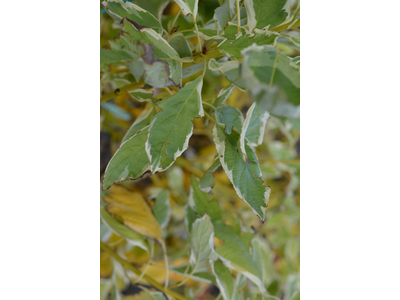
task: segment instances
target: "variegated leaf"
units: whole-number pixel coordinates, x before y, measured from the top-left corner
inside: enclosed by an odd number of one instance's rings
[[[138,179],[150,171],[150,163],[145,149],[145,145],[148,135],[149,126],[147,126],[136,133],[130,138],[124,142],[116,152],[110,161],[106,169],[103,181],[103,189],[106,190],[110,188],[112,184],[128,180],[133,180]]]
[[[122,141],[121,140],[121,144],[128,140],[140,130],[149,125],[156,111],[155,107],[150,107],[149,109],[143,110],[137,118],[132,124],[131,126],[126,133]]]
[[[247,157],[245,147],[245,138],[248,145],[254,148],[262,143],[264,136],[264,132],[266,124],[269,114],[266,110],[260,109],[254,102],[249,109],[244,120],[240,135],[240,147],[244,157],[247,162]]]
[[[186,84],[182,89],[159,105],[161,111],[155,115],[150,125],[149,132],[149,136],[146,142],[146,151],[151,163],[151,171],[153,174],[159,171],[163,171],[170,167],[176,159],[187,149],[189,140],[193,132],[193,125],[192,120],[197,117],[203,117],[204,114],[201,97],[201,91],[204,77],[200,76],[195,80]]]
[[[241,155],[238,151],[239,134],[234,131],[233,130],[232,135],[227,134],[220,126],[215,125],[213,132],[214,141],[218,152],[221,164],[228,177],[232,183],[239,197],[244,200],[259,217],[263,220],[265,219],[265,213],[269,199],[270,189],[266,187],[261,179],[261,172],[257,157],[253,149],[245,143],[245,152],[249,162],[244,162]]]
[[[154,16],[150,13],[142,8],[131,2],[125,2],[121,0],[108,0],[101,3],[109,15],[118,21],[120,21],[124,18],[127,18],[133,21],[142,26],[149,27],[156,31],[158,34],[162,34],[163,30],[162,26]]]

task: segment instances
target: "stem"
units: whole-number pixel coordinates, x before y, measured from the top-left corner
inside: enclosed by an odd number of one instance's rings
[[[239,35],[240,31],[240,11],[239,0],[236,0],[237,14],[237,32]]]
[[[105,94],[101,97],[100,102],[101,103],[109,100],[115,97],[123,94],[128,91],[133,90],[140,88],[144,85],[144,81],[142,80],[138,81],[140,82],[134,82],[117,89],[116,89],[113,91]]]
[[[198,30],[197,24],[195,19],[193,15],[192,18],[193,16],[193,21],[194,23],[197,36],[198,40],[199,49],[199,53],[203,52],[202,51],[201,45],[201,41]]]
[[[109,246],[101,241],[100,242],[100,248],[104,251],[106,252],[114,258],[126,268],[130,270],[139,276],[142,272],[127,261],[114,252],[111,248],[107,247]],[[179,294],[174,291],[167,289],[166,289],[159,283],[151,277],[147,275],[143,275],[143,279],[144,279],[154,287],[161,291],[162,292],[176,298],[176,299],[181,300],[190,300],[185,297]]]
[[[276,55],[273,67],[273,70],[271,75],[270,84],[268,85],[272,86],[275,73],[277,62],[278,58],[278,54],[276,51]]]
[[[206,57],[208,59],[215,58],[221,56],[225,56],[220,51],[216,50],[215,51],[211,51],[209,52],[205,55],[200,55],[201,51],[196,55],[193,58],[193,62],[187,63],[183,63],[183,68],[186,68],[199,63],[203,62],[204,57]]]
[[[176,164],[181,167],[185,169],[193,174],[199,178],[201,178],[204,174],[204,172],[191,165],[191,163],[182,157],[178,157],[175,163]]]
[[[178,13],[174,19],[169,29],[169,32],[171,32],[175,23],[177,20],[182,10],[181,8]]]
[[[218,124],[218,122],[211,116],[205,111],[204,112],[206,117],[212,121],[216,124]]]
[[[207,105],[211,107],[215,110],[216,110],[216,107],[213,105],[207,102],[203,101],[202,102],[202,103]]]

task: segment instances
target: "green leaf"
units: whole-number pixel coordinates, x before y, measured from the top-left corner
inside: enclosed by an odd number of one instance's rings
[[[224,263],[227,266],[236,270],[244,275],[252,281],[262,290],[264,290],[264,287],[260,279],[261,275],[259,269],[254,261],[247,248],[243,243],[239,236],[233,231],[233,229],[220,221],[218,222],[213,222],[215,232],[215,236],[219,239],[225,243],[221,246],[216,248],[215,250],[219,257]]]
[[[148,134],[149,126],[147,126],[141,130],[124,142],[116,152],[110,161],[106,169],[103,181],[103,189],[106,190],[110,188],[112,184],[128,180],[134,180],[140,178],[150,171],[150,163],[145,148],[145,144]]]
[[[182,10],[182,13],[186,16],[188,16],[190,13],[196,20],[198,9],[198,0],[175,0],[175,2],[179,5]]]
[[[241,151],[243,154],[246,161],[247,161],[247,157],[245,147],[245,138],[248,145],[253,148],[261,144],[263,140],[264,136],[264,132],[267,120],[270,114],[265,110],[260,109],[254,102],[247,112],[246,117],[243,123],[242,129],[240,135],[240,143]]]
[[[149,251],[148,249],[148,245],[143,236],[137,233],[131,229],[121,223],[110,215],[105,208],[100,208],[100,215],[103,222],[116,234],[124,238],[132,245],[137,246],[145,250],[145,251]]]
[[[234,127],[240,132],[242,127],[243,121],[243,116],[239,109],[227,105],[219,107],[218,107],[215,113],[216,113],[217,121],[220,123],[225,124],[225,131],[228,135],[232,133],[233,126]]]
[[[215,200],[213,200],[213,197],[204,192],[200,189],[198,180],[192,175],[191,178],[191,185],[189,198],[188,203],[192,210],[201,216],[208,214],[212,221],[221,220],[222,218],[221,210],[220,210],[218,202]]]
[[[231,85],[226,88],[221,89],[215,100],[213,104],[216,108],[217,107],[223,104],[224,104],[228,97],[230,97],[235,89],[235,85]],[[210,62],[211,64],[211,59]]]
[[[221,293],[224,300],[236,300],[238,296],[236,291],[235,288],[235,282],[233,278],[229,269],[229,268],[225,267],[219,260],[216,260],[213,264],[212,270],[216,278],[216,281]]]
[[[203,117],[204,113],[202,105],[201,92],[204,77],[200,76],[195,80],[186,84],[182,89],[159,105],[162,111],[155,115],[150,125],[148,140],[146,142],[146,151],[151,163],[151,170],[153,174],[159,171],[163,171],[170,167],[176,159],[185,151],[188,146],[189,139],[193,132],[193,125],[192,120],[196,117]]]
[[[207,259],[215,260],[216,258],[214,250],[214,230],[209,216],[206,214],[201,218],[197,219],[193,222],[190,237],[191,250],[190,263],[193,268],[192,273],[199,272],[204,270],[208,270],[206,263]]]
[[[210,194],[211,191],[215,184],[213,173],[214,172],[221,166],[218,156],[214,161],[213,163],[208,169],[200,180],[199,186],[200,190],[209,194]]]
[[[163,34],[163,29],[158,21],[152,14],[140,7],[133,3],[129,2],[125,2],[121,0],[108,0],[101,3],[109,15],[118,21],[120,21],[124,18],[127,18],[136,22],[142,26],[150,27],[159,34]]]
[[[263,284],[267,283],[268,285],[272,282],[273,276],[272,278],[273,266],[273,258],[271,254],[271,250],[267,248],[267,244],[258,238],[254,238],[251,242],[252,248],[252,254],[254,262],[256,263],[260,270],[261,277],[259,278],[262,280]]]
[[[154,46],[154,57],[161,60],[165,60],[169,67],[169,71],[170,77],[172,81],[171,84],[175,84],[177,86],[181,86],[182,70],[182,63],[175,59],[180,59],[179,55],[168,43],[164,38],[156,32],[150,28],[143,28],[137,25],[134,25],[129,19],[124,19],[123,31],[127,33],[130,36],[131,42],[135,41],[139,41],[142,43],[146,43]]]
[[[141,113],[134,122],[128,130],[125,135],[122,141],[121,140],[121,144],[128,140],[140,130],[149,125],[156,111],[155,107],[151,107],[151,108],[142,111]]]
[[[254,28],[261,29],[266,28],[266,29],[275,27],[279,25],[287,19],[290,13],[290,5],[288,0],[244,0],[244,4],[246,9],[247,15],[247,24],[251,32]]]
[[[186,39],[182,33],[177,33],[179,34],[175,34],[170,40],[169,43],[177,52],[181,58],[190,57],[192,57],[192,53],[189,45]]]
[[[161,226],[161,228],[165,228],[169,221],[171,213],[171,208],[169,200],[169,192],[165,190],[164,190],[156,197],[154,206],[152,208],[154,215],[158,222]]]
[[[241,35],[238,35],[237,28],[237,24],[234,24],[229,22],[226,28],[225,29],[224,34],[222,35],[223,37],[228,39],[232,41],[236,40],[237,38],[238,37],[243,35],[247,32],[242,28],[241,29]]]
[[[276,34],[269,32],[271,33],[266,33],[258,34],[254,36],[248,35],[242,35],[232,42],[227,39],[218,46],[218,50],[226,55],[231,56],[238,58],[242,58],[241,51],[253,44],[262,45],[270,45],[274,44],[277,36]]]
[[[238,146],[239,135],[233,131],[232,136],[225,133],[217,124],[213,130],[214,141],[219,155],[221,164],[233,185],[239,197],[245,201],[260,218],[261,220],[265,220],[265,213],[269,199],[270,189],[264,186],[261,177],[260,167],[254,150],[246,144],[245,147],[245,153],[247,154],[248,162],[244,162],[241,156],[237,150]]]

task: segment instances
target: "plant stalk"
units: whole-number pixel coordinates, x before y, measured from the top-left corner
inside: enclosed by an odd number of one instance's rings
[[[144,83],[145,84],[143,80],[138,81],[140,82],[134,82],[117,89],[116,89],[113,91],[105,94],[101,97],[100,102],[101,103],[109,100],[115,97],[116,96],[121,95],[128,91],[137,89],[143,87]]]

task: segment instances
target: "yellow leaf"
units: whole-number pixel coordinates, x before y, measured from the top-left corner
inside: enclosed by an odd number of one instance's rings
[[[110,214],[118,216],[122,218],[125,225],[142,235],[161,240],[161,228],[154,216],[149,206],[140,194],[135,192],[131,192],[119,186],[115,186],[110,190],[111,192],[103,199],[109,203],[106,208]]]

